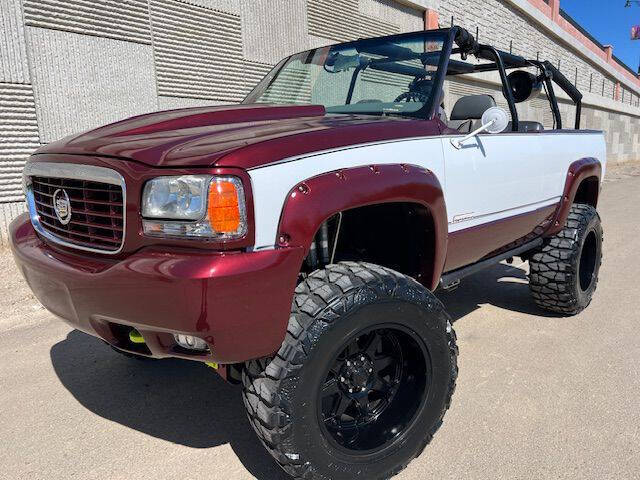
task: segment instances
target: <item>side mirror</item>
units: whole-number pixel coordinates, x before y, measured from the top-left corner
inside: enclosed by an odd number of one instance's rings
[[[492,107],[485,111],[482,117],[482,126],[461,139],[453,138],[450,140],[455,149],[461,149],[464,142],[477,135],[485,131],[492,134],[497,134],[502,132],[507,128],[509,120],[506,111],[498,107]]]
[[[482,119],[482,123],[483,127],[487,126],[484,130],[491,134],[496,134],[501,133],[507,128],[509,120],[508,115],[505,110],[499,107],[492,107],[484,112]]]
[[[540,78],[527,71],[521,70],[517,70],[508,75],[509,82],[515,103],[521,103],[532,99],[538,96],[542,90],[542,82]]]

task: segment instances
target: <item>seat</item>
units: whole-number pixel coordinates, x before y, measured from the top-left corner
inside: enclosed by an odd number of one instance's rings
[[[472,95],[460,98],[455,104],[451,114],[448,126],[463,133],[468,133],[472,131],[475,124],[474,120],[480,120],[485,111],[492,107],[496,107],[496,101],[491,95]]]
[[[535,132],[540,132],[544,131],[544,127],[541,123],[533,121],[518,121],[518,131],[522,133]],[[505,133],[512,132],[512,122],[509,122],[507,128],[505,129]]]

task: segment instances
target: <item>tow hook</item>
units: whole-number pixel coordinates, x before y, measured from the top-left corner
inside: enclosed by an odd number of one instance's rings
[[[145,344],[145,341],[143,337],[136,329],[132,329],[129,333],[129,340],[134,344]]]

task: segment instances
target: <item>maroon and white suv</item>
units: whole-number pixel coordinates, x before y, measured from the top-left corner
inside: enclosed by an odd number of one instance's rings
[[[602,230],[596,208],[606,156],[603,132],[580,130],[581,93],[551,64],[498,51],[478,41],[458,27],[343,43],[296,54],[280,62],[239,105],[172,110],[132,118],[47,145],[31,156],[23,173],[29,211],[10,225],[13,255],[31,288],[46,308],[79,330],[98,337],[126,355],[157,358],[176,357],[208,363],[226,380],[242,382],[249,419],[267,449],[290,475],[310,479],[381,479],[394,475],[420,453],[440,425],[451,400],[458,371],[456,337],[443,306],[432,292],[439,286],[450,289],[473,272],[517,255],[529,261],[531,293],[541,308],[564,315],[577,314],[589,304],[596,287],[601,258]],[[501,79],[509,112],[497,107],[492,95],[462,97],[450,108],[442,102],[446,79],[475,74]],[[519,118],[517,104],[539,96],[544,86],[556,128]],[[562,89],[576,105],[575,129],[564,129],[553,86]]]

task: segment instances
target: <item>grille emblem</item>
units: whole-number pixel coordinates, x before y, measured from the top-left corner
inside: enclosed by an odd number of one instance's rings
[[[53,195],[53,205],[56,216],[62,225],[67,225],[71,220],[71,207],[70,200],[66,191],[62,189],[57,189]]]

